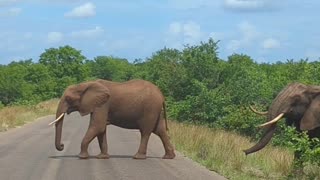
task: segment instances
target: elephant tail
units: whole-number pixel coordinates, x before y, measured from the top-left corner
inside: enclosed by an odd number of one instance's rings
[[[165,122],[166,130],[169,131],[168,126],[167,118],[166,111],[166,104],[164,100],[163,102],[163,106],[164,116]]]
[[[165,120],[165,127],[167,131],[169,131],[168,126],[167,118],[166,113],[166,105],[164,101],[162,105],[163,107],[163,113],[164,111],[163,116],[165,117],[163,117]],[[155,132],[157,129],[159,122],[161,119],[161,110],[157,119],[156,124],[153,130]]]

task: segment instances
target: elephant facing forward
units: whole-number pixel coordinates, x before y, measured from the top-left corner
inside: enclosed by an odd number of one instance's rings
[[[298,83],[291,83],[284,88],[277,96],[273,101],[268,110],[268,112],[259,112],[251,108],[255,113],[267,116],[267,122],[261,125],[265,130],[264,134],[258,143],[252,147],[248,149],[244,150],[246,155],[253,153],[260,150],[266,146],[271,139],[276,129],[276,125],[279,120],[283,118],[286,120],[286,125],[294,125],[299,132],[306,130],[310,138],[316,137],[320,137],[320,86],[315,86]]]
[[[61,151],[65,148],[61,142],[62,126],[65,113],[69,114],[77,110],[81,116],[90,115],[90,121],[88,129],[81,143],[81,151],[78,157],[83,159],[88,158],[88,144],[97,136],[101,152],[96,158],[109,158],[106,134],[106,125],[111,124],[120,127],[130,129],[139,129],[141,136],[140,144],[138,152],[132,157],[136,159],[146,159],[147,146],[150,135],[154,133],[159,136],[164,146],[165,152],[164,159],[173,159],[175,156],[174,149],[169,139],[167,132],[167,125],[165,104],[165,100],[163,95],[157,86],[147,81],[141,80],[132,80],[121,83],[102,80],[96,80],[69,86],[65,91],[60,100],[56,113],[56,120],[51,123],[55,123],[55,145],[57,150]],[[162,107],[164,112],[162,118]]]

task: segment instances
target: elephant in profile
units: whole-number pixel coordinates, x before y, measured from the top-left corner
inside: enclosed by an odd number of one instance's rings
[[[320,137],[320,86],[307,85],[299,83],[291,83],[284,88],[276,97],[273,101],[267,112],[259,112],[251,108],[254,112],[258,114],[267,116],[267,122],[259,126],[265,129],[265,131],[262,137],[258,143],[252,147],[248,149],[244,150],[246,155],[253,153],[260,150],[266,146],[271,139],[275,131],[277,122],[284,117],[286,125],[294,125],[297,131],[301,132],[302,131],[307,130],[307,133],[310,138],[316,137]]]
[[[142,80],[132,80],[122,83],[103,80],[85,82],[67,87],[63,95],[60,100],[56,113],[56,120],[49,124],[55,123],[55,145],[57,150],[61,151],[65,148],[61,142],[62,126],[65,113],[69,114],[77,110],[81,116],[90,115],[90,121],[88,129],[81,143],[81,150],[78,156],[83,159],[88,158],[88,144],[97,136],[101,152],[96,158],[109,158],[106,135],[106,125],[111,124],[120,127],[130,129],[139,129],[141,136],[140,146],[133,158],[138,159],[146,159],[147,146],[150,135],[154,133],[159,136],[163,144],[165,151],[164,159],[173,159],[175,155],[173,146],[170,141],[167,132],[167,125],[166,114],[165,99],[159,88],[150,82]]]

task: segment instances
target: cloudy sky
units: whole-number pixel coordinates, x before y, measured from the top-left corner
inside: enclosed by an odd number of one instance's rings
[[[110,55],[126,58],[131,61],[137,58],[149,57],[154,52],[164,47],[176,48],[181,49],[184,44],[197,44],[201,41],[207,41],[210,36],[215,40],[219,40],[219,57],[225,59],[233,53],[243,53],[248,55],[258,62],[269,62],[284,61],[291,59],[309,58],[309,60],[318,60],[320,56],[320,0],[314,0],[232,0],[106,0],[102,1],[64,0],[0,0],[0,64],[6,64],[14,60],[26,59],[31,58],[37,62],[40,54],[47,48],[68,45],[80,50],[89,59],[101,55]]]

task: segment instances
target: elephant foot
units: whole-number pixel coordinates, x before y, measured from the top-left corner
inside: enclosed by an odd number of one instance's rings
[[[109,157],[110,157],[108,153],[101,153],[98,155],[96,155],[96,158],[99,159],[109,159]]]
[[[175,154],[174,152],[169,152],[171,153],[167,153],[161,158],[166,159],[174,159],[176,155]]]
[[[90,155],[86,152],[82,152],[77,156],[81,159],[87,159],[89,156]]]
[[[136,153],[133,157],[133,159],[146,159],[146,154]]]

